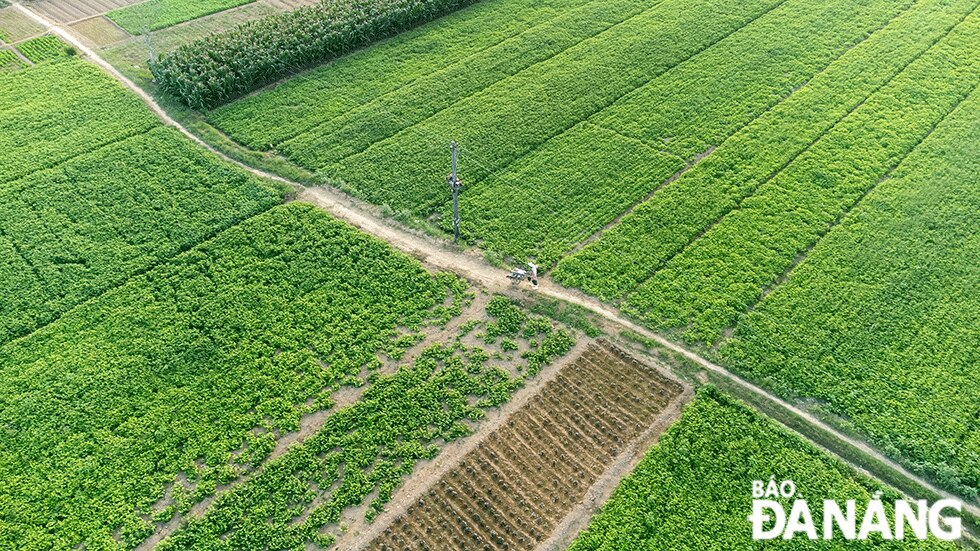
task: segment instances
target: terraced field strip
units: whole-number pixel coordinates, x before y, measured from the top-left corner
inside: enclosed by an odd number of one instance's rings
[[[566,367],[538,393],[450,471],[375,540],[366,544],[365,549],[509,549],[529,549],[548,538],[552,531],[581,500],[611,462],[681,394],[682,386],[606,343],[592,344],[581,357]]]
[[[922,1],[845,54],[784,101],[777,105],[718,146],[713,153],[674,182],[664,187],[579,252],[561,260],[553,275],[557,280],[605,300],[619,300],[633,290],[672,257],[700,236],[764,183],[771,180],[839,123],[921,57],[939,55],[931,50],[949,42],[945,36],[979,5],[975,0],[948,3],[941,1]]]
[[[496,0],[492,2],[481,2],[375,45],[356,52],[208,113],[209,121],[236,141],[254,149],[268,149],[365,104],[410,85],[426,75],[468,60],[479,59],[481,52],[511,40],[561,15],[564,11],[586,3],[586,0]],[[439,89],[448,95],[455,92],[440,84]]]
[[[759,187],[734,210],[712,226],[701,237],[680,252],[626,298],[626,309],[657,327],[685,327],[688,339],[714,342],[764,290],[790,268],[798,255],[804,252],[911,153],[980,82],[980,57],[975,46],[980,43],[980,13],[973,13],[943,40],[829,131],[777,175]]]

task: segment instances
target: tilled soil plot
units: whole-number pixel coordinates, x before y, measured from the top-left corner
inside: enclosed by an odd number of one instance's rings
[[[366,548],[381,550],[426,549],[529,549],[546,539],[627,444],[644,432],[683,390],[681,386],[610,345],[601,342],[592,345],[577,359],[450,471]]]

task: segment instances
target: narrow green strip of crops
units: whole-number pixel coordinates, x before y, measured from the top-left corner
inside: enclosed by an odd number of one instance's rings
[[[419,263],[309,205],[293,204],[262,213],[82,306],[26,338],[0,346],[0,503],[4,503],[4,528],[0,533],[0,548],[107,548],[134,547],[154,530],[150,517],[166,520],[264,461],[274,446],[276,434],[298,430],[300,415],[331,407],[331,394],[343,384],[363,384],[357,374],[379,365],[378,352],[397,358],[414,340],[399,339],[400,329],[417,332],[421,324],[443,315],[443,303],[457,279],[430,276]],[[187,485],[173,487],[170,506],[153,508],[181,472]]]
[[[128,32],[134,35],[141,35],[147,28],[151,31],[164,28],[231,8],[250,3],[256,0],[148,0],[137,4],[110,11],[105,15]]]
[[[857,519],[861,518],[875,491],[882,490],[884,502],[902,498],[898,492],[877,485],[733,399],[709,387],[700,391],[678,422],[666,431],[629,476],[622,481],[611,498],[592,519],[588,527],[571,545],[570,551],[646,549],[690,549],[709,550],[756,549],[762,547],[751,538],[751,526],[745,518],[752,512],[752,480],[793,480],[800,495],[808,501],[814,519],[822,518],[822,500],[856,500]],[[765,542],[765,549],[866,549],[872,542],[846,542],[837,531],[833,541],[810,542],[800,533],[790,542],[779,540]],[[915,549],[958,549],[955,544],[931,540],[915,543]],[[873,541],[874,549],[907,549],[910,542],[883,541],[879,538]],[[891,520],[894,512],[888,505],[886,513]]]
[[[66,58],[74,55],[74,49],[70,47],[55,36],[47,35],[28,40],[17,45],[17,49],[28,59],[33,63],[37,63]]]
[[[5,49],[0,49],[0,74],[15,71],[22,68],[24,66],[20,59],[12,51]]]
[[[551,57],[623,21],[649,7],[649,0],[597,0],[571,10],[446,68],[426,74],[410,84],[359,106],[277,146],[277,151],[303,166],[314,169],[335,163],[403,130],[487,87]]]
[[[486,50],[550,20],[586,0],[495,0],[490,2],[481,2],[365,49],[357,51],[259,92],[220,107],[207,114],[209,121],[238,142],[254,149],[268,149],[348,112],[357,107],[394,92],[432,73],[460,63],[470,63],[483,57]],[[450,87],[439,85],[437,89],[448,95],[456,94]]]
[[[579,252],[562,260],[553,275],[560,281],[605,299],[622,298],[715,221],[736,206],[738,202],[781,169],[879,88],[887,83],[977,7],[977,0],[934,0],[919,3],[846,53],[784,101],[777,105],[718,146],[715,151],[676,181],[666,186]]]
[[[734,338],[723,347],[722,354],[737,370],[765,380],[783,394],[815,399],[903,459],[914,470],[976,499],[980,491],[980,434],[975,423],[980,407],[980,385],[976,376],[976,360],[980,354],[980,293],[980,234],[976,229],[980,208],[980,91],[975,91],[872,194],[819,243],[789,277],[736,325]]]
[[[759,297],[763,288],[772,284],[845,213],[909,154],[980,82],[980,57],[975,44],[980,44],[980,12],[970,16],[937,45],[813,144],[809,149],[706,232],[628,296],[625,309],[656,326],[686,328],[685,338],[711,342]]]

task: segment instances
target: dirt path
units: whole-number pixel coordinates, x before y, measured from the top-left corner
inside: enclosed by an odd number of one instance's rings
[[[452,271],[495,291],[508,290],[510,286],[500,269],[489,265],[477,254],[450,247],[446,244],[393,225],[374,214],[372,207],[359,203],[337,191],[325,188],[304,188],[300,184],[244,164],[215,149],[170,117],[148,93],[124,76],[93,50],[84,44],[70,31],[25,7],[15,0],[10,4],[67,42],[132,91],[166,124],[174,127],[194,142],[226,161],[257,176],[287,184],[301,191],[297,199],[315,204],[341,219],[438,269]],[[842,433],[811,414],[745,380],[714,363],[656,333],[634,323],[609,306],[579,292],[561,287],[544,277],[537,292],[581,306],[610,321],[646,337],[694,362],[701,368],[726,380],[734,386],[777,409],[788,412],[815,428],[860,451],[877,463],[934,494],[963,501],[964,509],[973,515],[980,516],[980,507],[939,488],[911,472],[865,443]],[[819,447],[840,458],[862,472],[868,470],[803,435]],[[773,419],[786,425],[776,414]]]

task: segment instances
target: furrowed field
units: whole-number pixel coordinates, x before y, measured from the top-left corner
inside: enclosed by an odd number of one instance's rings
[[[505,0],[480,4],[205,114],[209,122],[245,147],[278,154],[327,182],[393,212],[401,219],[449,230],[449,197],[444,184],[449,140],[461,142],[463,237],[495,259],[532,260],[553,270],[555,281],[609,301],[640,321],[716,353],[733,330],[741,339],[740,319],[760,306],[834,229],[861,209],[909,158],[917,156],[980,83],[980,15],[977,0],[704,2],[698,1],[525,3]],[[721,358],[791,398],[816,398],[843,428],[854,429],[911,468],[949,488],[975,496],[978,454],[974,381],[964,381],[951,404],[951,432],[931,438],[929,416],[945,410],[932,400],[896,398],[944,381],[958,380],[961,362],[933,360],[923,347],[908,364],[935,366],[898,385],[884,386],[879,375],[900,371],[905,363],[883,356],[856,361],[879,388],[861,387],[863,400],[883,405],[863,409],[843,403],[851,391],[835,391],[805,370],[790,376],[774,344],[757,352]],[[934,343],[964,342],[957,358],[975,357],[980,339],[957,324],[935,329]],[[768,329],[784,343],[814,329],[785,318]],[[834,351],[844,330],[808,349],[806,357],[852,357]],[[926,312],[886,310],[878,324],[907,325]],[[462,33],[459,49],[449,47],[458,29],[491,29]],[[974,250],[961,255],[963,266],[980,263]],[[840,290],[840,303],[860,297]]]

